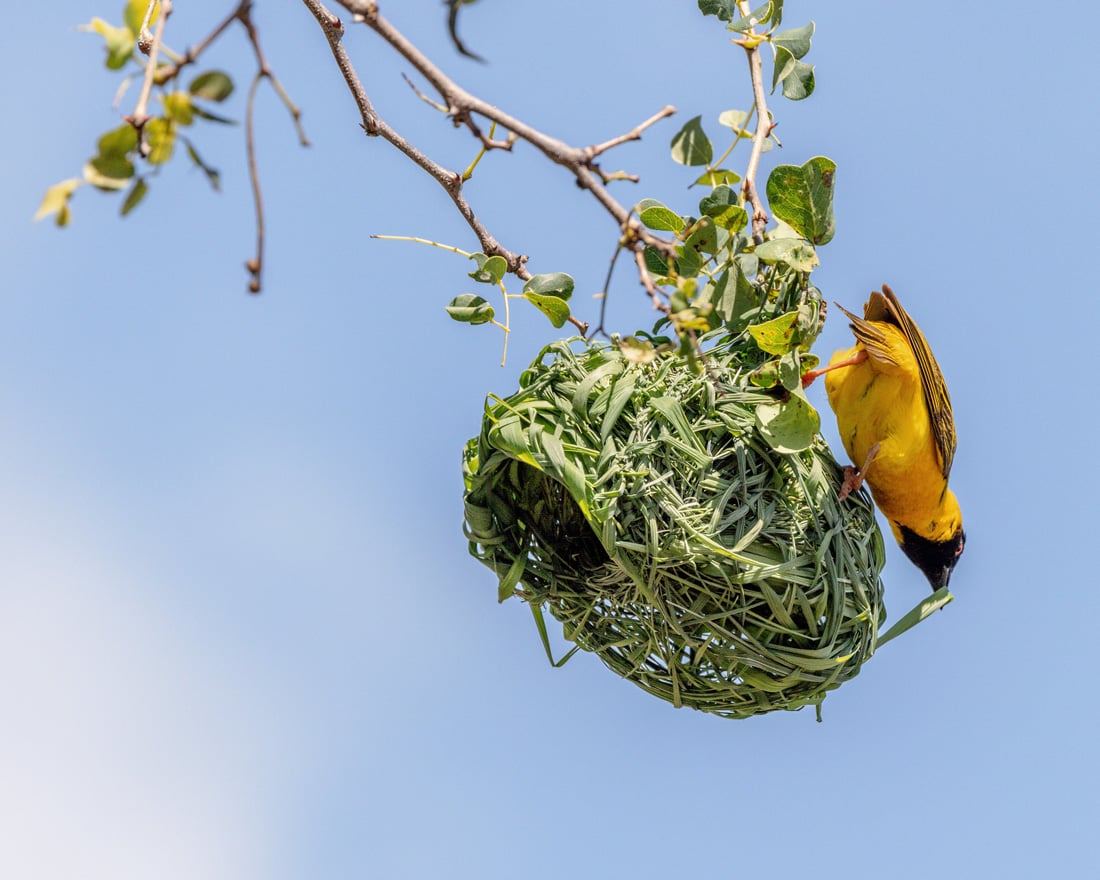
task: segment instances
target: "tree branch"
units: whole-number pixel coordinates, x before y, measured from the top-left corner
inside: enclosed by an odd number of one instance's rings
[[[415,67],[442,97],[452,117],[458,122],[466,124],[481,139],[480,131],[472,123],[471,116],[475,114],[496,122],[520,139],[529,143],[551,160],[572,172],[579,186],[589,192],[608,211],[631,241],[655,247],[665,253],[672,253],[674,244],[650,232],[632,215],[630,210],[615,199],[603,185],[606,180],[619,179],[627,175],[603,175],[593,163],[594,157],[620,143],[639,138],[645,128],[675,112],[671,106],[665,108],[624,136],[597,146],[582,148],[572,146],[532,127],[495,106],[469,93],[448,77],[396,28],[380,14],[377,0],[336,0],[339,4],[352,13],[356,21],[364,23]]]
[[[488,231],[477,217],[462,192],[461,175],[447,169],[435,162],[406,140],[376,113],[343,45],[342,39],[344,31],[342,22],[318,0],[302,0],[320,25],[340,70],[360,112],[363,128],[369,136],[379,136],[396,148],[437,181],[449,195],[461,215],[477,237],[485,254],[503,257],[510,272],[525,280],[531,277],[525,266],[528,258],[504,248]]]
[[[745,49],[749,65],[757,117],[757,125],[742,188],[744,195],[753,209],[752,220],[753,239],[758,244],[763,243],[765,229],[769,219],[767,212],[757,191],[755,180],[764,144],[773,127],[766,103],[766,96],[763,78],[763,66],[758,42],[754,40],[755,25],[749,31],[745,40],[733,40]],[[750,4],[745,0],[738,0],[737,4],[742,16],[748,16],[751,12]]]

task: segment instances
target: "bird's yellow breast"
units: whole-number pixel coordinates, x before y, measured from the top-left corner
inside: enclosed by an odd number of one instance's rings
[[[870,357],[852,366],[825,374],[827,396],[836,416],[841,439],[853,463],[862,464],[875,444],[880,446],[864,477],[880,510],[887,516],[896,532],[898,523],[932,539],[949,538],[961,525],[961,515],[953,495],[947,489],[915,358],[901,333],[890,325],[881,325],[889,340],[894,363],[885,363]],[[860,345],[834,354],[833,363],[855,357],[864,346]]]

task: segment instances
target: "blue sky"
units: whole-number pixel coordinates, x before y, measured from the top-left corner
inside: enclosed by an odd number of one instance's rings
[[[195,171],[169,166],[138,211],[120,221],[115,200],[81,190],[68,231],[29,222],[46,185],[79,172],[98,135],[118,121],[97,41],[72,26],[117,9],[75,2],[13,6],[1,44],[0,97],[8,119],[0,180],[0,413],[0,795],[2,876],[49,878],[539,878],[666,875],[707,865],[719,877],[768,869],[772,874],[1035,877],[1095,869],[1098,808],[1097,712],[1090,685],[1096,666],[1094,406],[1088,403],[1094,370],[1097,117],[1085,66],[1100,14],[1087,4],[1042,21],[1031,4],[979,2],[936,10],[879,3],[789,3],[787,24],[816,20],[817,94],[798,105],[774,99],[783,146],[765,165],[824,154],[837,161],[837,233],[815,278],[828,297],[854,309],[884,280],[895,288],[931,340],[952,389],[960,443],[951,479],[965,514],[969,546],[952,582],[955,604],[881,652],[826,704],[823,725],[808,710],[732,722],[666,706],[584,656],[551,670],[523,605],[497,602],[493,576],[468,557],[461,529],[460,446],[477,431],[485,393],[510,393],[524,364],[555,334],[539,315],[519,313],[503,370],[495,331],[453,324],[442,306],[470,286],[462,258],[408,244],[370,241],[369,233],[415,234],[474,250],[476,244],[436,185],[379,141],[367,141],[318,29],[302,5],[259,2],[255,14],[270,61],[300,106],[314,147],[302,151],[275,97],[261,94],[258,129],[270,238],[263,296],[243,292],[253,235],[240,129],[196,132],[204,157],[223,172],[224,192],[214,195]],[[606,161],[644,176],[615,190],[624,203],[654,196],[687,213],[700,198],[666,150],[678,125],[698,113],[716,136],[718,112],[750,104],[743,56],[693,3],[641,2],[605,26],[585,2],[534,4],[484,0],[464,12],[463,34],[489,66],[452,55],[436,0],[385,4],[390,18],[469,89],[573,144],[602,142],[673,103],[680,113]],[[467,192],[487,225],[537,271],[568,271],[577,279],[576,310],[590,318],[615,237],[611,222],[558,170],[521,148],[486,158]],[[464,167],[475,147],[408,91],[397,63],[367,30],[352,28],[347,43],[383,116],[449,166]],[[890,542],[886,600],[895,618],[926,594],[926,582]],[[635,281],[624,271],[611,292],[611,323],[627,332],[653,319]],[[177,4],[170,41],[179,47],[199,38],[230,4]],[[253,71],[243,38],[234,32],[208,58],[245,84]],[[844,322],[832,320],[819,343],[822,355],[849,344]],[[243,115],[243,88],[225,109]]]

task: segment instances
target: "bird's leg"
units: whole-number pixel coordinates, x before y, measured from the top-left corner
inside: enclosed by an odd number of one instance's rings
[[[802,377],[802,388],[808,387],[815,379],[824,374],[833,370],[856,365],[866,360],[868,356],[866,349],[860,349],[857,354],[848,359],[827,365],[814,370],[807,371]]]
[[[880,444],[876,443],[870,447],[862,467],[858,470],[850,466],[844,466],[844,478],[838,496],[838,501],[844,501],[851,493],[859,490],[863,483],[870,465],[880,450]]]

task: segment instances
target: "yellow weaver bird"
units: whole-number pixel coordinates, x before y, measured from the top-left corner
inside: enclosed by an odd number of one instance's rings
[[[840,494],[842,500],[866,480],[877,506],[888,519],[895,537],[908,558],[924,572],[933,589],[945,588],[966,544],[961,512],[956,498],[947,483],[956,447],[956,432],[949,395],[942,373],[920,329],[903,308],[890,288],[884,284],[881,292],[872,292],[861,319],[840,307],[850,320],[857,345],[835,353],[829,365],[803,375],[804,387],[824,373],[828,398],[835,414],[841,439],[853,462],[863,462],[861,469],[848,468]]]

